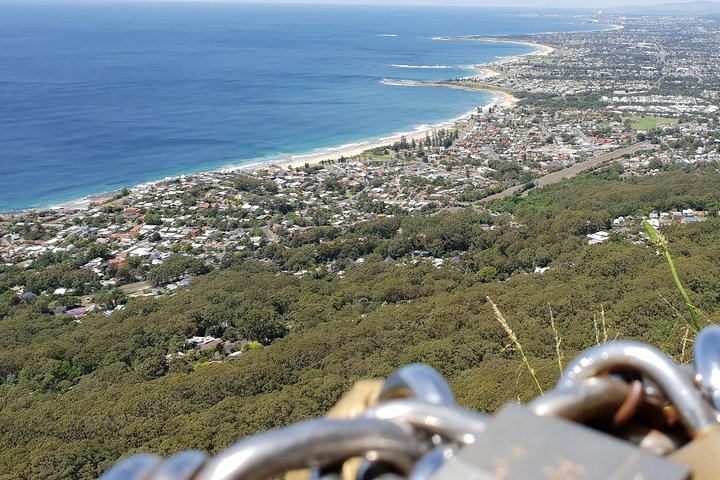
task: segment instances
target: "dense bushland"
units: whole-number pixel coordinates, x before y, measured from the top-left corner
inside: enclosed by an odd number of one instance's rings
[[[609,169],[493,205],[499,216],[473,210],[377,220],[341,232],[321,227],[274,249],[272,264],[241,258],[229,259],[226,268],[195,278],[190,288],[163,299],[132,299],[123,310],[108,316],[93,313],[78,323],[69,317],[49,314],[41,296],[27,301],[11,294],[0,296],[0,478],[93,478],[124,455],[148,450],[164,454],[193,447],[216,452],[246,435],[324,413],[356,379],[384,376],[407,362],[427,362],[445,375],[462,405],[489,412],[512,400],[527,400],[538,394],[485,299],[490,295],[518,334],[543,387],[551,388],[559,374],[550,322],[550,307],[558,326],[566,361],[597,340],[594,319],[604,312],[609,337],[635,338],[658,345],[679,360],[683,354],[682,338],[689,322],[663,258],[656,256],[653,249],[615,234],[603,245],[588,246],[584,234],[609,226],[614,217],[648,213],[654,209],[693,208],[718,212],[720,175],[712,171],[692,172],[670,170],[656,177],[625,180]],[[712,217],[704,223],[664,228],[681,277],[704,322],[720,321],[720,220]],[[266,345],[243,353],[238,360],[209,365],[213,352],[165,359],[182,348],[183,339],[196,334],[214,334],[232,341],[244,338]],[[439,269],[432,265],[431,257],[446,259]],[[281,270],[310,270],[302,277]],[[530,273],[537,267],[551,267],[543,274]]]

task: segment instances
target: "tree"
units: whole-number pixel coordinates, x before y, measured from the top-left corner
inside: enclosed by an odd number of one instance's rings
[[[237,322],[237,328],[244,338],[266,345],[270,344],[273,340],[284,337],[287,332],[287,327],[282,323],[282,318],[273,311],[264,307],[263,309],[252,309],[244,313]]]
[[[93,243],[87,248],[86,259],[88,261],[97,258],[107,259],[110,258],[110,250],[107,245],[102,244],[98,243]]]
[[[479,281],[485,283],[493,281],[497,278],[497,270],[492,266],[484,266],[479,270],[477,274]]]

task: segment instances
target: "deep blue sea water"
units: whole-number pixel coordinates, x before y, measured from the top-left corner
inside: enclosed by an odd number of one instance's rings
[[[400,87],[380,84],[383,79],[443,79],[469,75],[461,66],[496,61],[497,57],[527,53],[531,47],[514,44],[432,40],[437,36],[490,35],[597,29],[583,19],[519,15],[514,10],[435,7],[305,6],[190,3],[16,3],[0,2],[0,211],[48,205],[172,175],[279,158],[382,137],[454,118],[492,100],[490,94],[446,89]],[[451,68],[406,68],[427,66]]]

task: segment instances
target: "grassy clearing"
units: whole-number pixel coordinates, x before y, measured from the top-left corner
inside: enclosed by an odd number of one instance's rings
[[[669,118],[665,117],[637,117],[632,120],[631,127],[633,130],[646,131],[657,129],[659,127],[665,125],[674,125],[678,123],[678,119]]]

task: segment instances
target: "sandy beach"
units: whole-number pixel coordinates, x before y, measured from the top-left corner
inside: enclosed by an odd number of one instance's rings
[[[495,77],[500,75],[501,73],[485,65],[477,65],[472,67],[473,70],[479,72],[479,78],[485,79]]]
[[[316,164],[324,160],[337,160],[342,157],[347,158],[359,155],[367,151],[387,146],[400,141],[403,136],[409,141],[416,140],[424,140],[427,133],[444,127],[439,126],[431,129],[424,130],[403,135],[396,135],[384,138],[383,141],[362,143],[357,146],[349,147],[345,149],[334,149],[330,152],[320,152],[315,154],[297,155],[293,156],[289,162],[279,162],[275,161],[268,163],[272,165],[301,167],[307,164]],[[263,168],[268,166],[268,164],[262,164],[255,168]],[[445,128],[451,126],[450,122]]]
[[[473,40],[493,42],[494,43],[507,43],[531,46],[537,50],[531,52],[520,56],[547,56],[557,50],[552,47],[547,45],[534,42],[508,40],[499,38],[489,37],[484,37],[482,38],[473,39]],[[520,57],[518,56],[511,56],[510,58],[515,58]]]
[[[426,135],[438,130],[452,128],[460,121],[469,117],[474,111],[468,113],[462,117],[439,125],[409,133],[404,134],[400,134],[384,137],[379,141],[367,142],[343,149],[333,149],[329,151],[292,156],[290,161],[281,162],[275,161],[269,162],[255,166],[252,169],[266,168],[271,165],[284,166],[301,167],[307,164],[316,164],[324,160],[337,160],[342,157],[347,158],[363,154],[366,151],[388,146],[400,141],[404,136],[409,143],[413,140],[420,141],[425,139]],[[497,102],[498,105],[503,102]]]
[[[499,43],[506,43],[531,46],[537,50],[525,54],[507,57],[508,58],[516,58],[520,56],[540,56],[549,55],[557,49],[547,45],[535,42],[509,39],[498,37],[461,36],[463,37],[436,37],[432,40],[443,41],[461,41],[459,40],[476,41]]]
[[[424,140],[426,135],[438,130],[453,128],[461,121],[470,117],[477,110],[473,110],[462,117],[433,127],[416,131],[411,133],[401,134],[385,137],[381,141],[364,143],[344,149],[333,149],[332,151],[320,152],[316,154],[298,155],[292,157],[290,161],[273,161],[255,165],[248,169],[254,170],[274,166],[284,166],[301,167],[307,164],[316,164],[324,160],[337,160],[342,157],[348,158],[362,154],[367,151],[391,145],[400,141],[403,136],[408,142]],[[455,86],[443,84],[420,84],[416,86],[426,87],[430,86],[459,89],[463,90],[489,92],[493,93],[496,97],[492,103],[477,108],[489,108],[496,107],[509,108],[519,101],[516,97],[506,92],[492,91],[485,89],[468,87],[459,85]]]

